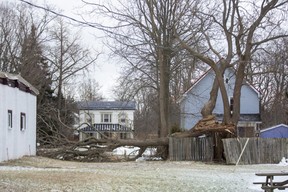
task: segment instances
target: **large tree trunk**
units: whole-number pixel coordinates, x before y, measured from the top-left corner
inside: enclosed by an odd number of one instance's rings
[[[58,66],[59,74],[58,87],[57,98],[58,102],[57,100],[57,107],[59,111],[61,109],[62,99],[62,93],[63,77],[63,67],[64,63],[63,58],[64,53],[63,40],[64,42],[63,37],[63,33],[61,33],[60,40],[60,54]]]
[[[168,119],[169,113],[169,72],[167,72],[167,68],[168,68],[166,58],[165,60],[163,55],[159,57],[161,58],[160,62],[160,98],[159,96],[160,102],[159,100],[160,108],[160,123],[161,121],[160,128],[161,126],[160,133],[160,137],[165,137],[168,135],[169,131],[169,123]]]
[[[212,115],[213,110],[214,110],[218,95],[219,88],[220,90],[221,96],[223,103],[224,114],[223,115],[223,123],[226,124],[230,124],[231,122],[231,115],[229,103],[229,99],[227,93],[223,77],[224,73],[227,68],[228,64],[225,60],[221,60],[219,65],[217,66],[216,64],[212,65],[211,66],[215,72],[215,76],[212,88],[210,92],[210,96],[209,100],[205,104],[201,111],[203,118],[205,118],[210,115]]]
[[[222,123],[225,124],[230,124],[232,123],[231,114],[230,108],[228,95],[226,89],[225,84],[223,78],[218,76],[218,81],[221,94],[222,98],[223,105],[224,111]]]
[[[214,110],[218,94],[218,91],[219,87],[217,79],[215,77],[212,88],[210,92],[210,97],[208,101],[204,105],[201,111],[201,114],[203,118],[205,118],[209,116],[210,115],[212,115],[213,110]]]
[[[236,75],[236,79],[234,88],[233,99],[233,112],[232,117],[233,123],[237,124],[238,121],[240,117],[240,104],[241,90],[245,73],[245,66],[244,64],[240,64],[238,68],[238,70]]]

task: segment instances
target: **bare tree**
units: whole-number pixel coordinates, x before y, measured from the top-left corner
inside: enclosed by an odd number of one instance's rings
[[[37,34],[35,25],[32,25],[30,34],[28,34],[26,38],[25,36],[24,38],[21,51],[20,64],[17,70],[21,75],[23,77],[41,92],[39,97],[37,98],[41,100],[42,95],[47,85],[51,84],[51,82],[49,70],[47,62],[44,57],[42,52],[43,48],[42,48],[36,35]]]
[[[93,101],[99,101],[104,99],[101,93],[99,93],[100,88],[101,88],[99,84],[95,79],[87,78],[88,79],[84,79],[80,84],[79,89],[79,94],[80,100]]]
[[[1,21],[0,26],[0,65],[2,70],[19,73],[32,84],[38,88],[40,92],[37,102],[37,142],[41,143],[41,146],[45,147],[49,146],[63,148],[63,150],[55,150],[51,153],[45,153],[42,155],[50,155],[56,158],[61,156],[65,159],[79,160],[80,155],[82,160],[87,161],[103,160],[105,150],[112,150],[120,145],[131,144],[131,141],[122,142],[108,141],[110,140],[98,141],[91,139],[82,142],[70,140],[74,130],[72,126],[74,122],[74,117],[73,112],[75,111],[73,98],[69,95],[63,96],[62,92],[58,91],[58,98],[50,87],[58,85],[60,78],[60,87],[69,81],[72,77],[90,64],[94,62],[98,55],[90,59],[88,50],[81,48],[76,38],[69,39],[70,36],[66,33],[68,29],[61,25],[54,30],[52,41],[45,41],[47,36],[43,33],[47,28],[42,28],[37,21],[36,23],[37,18],[44,18],[39,15],[34,15],[30,12],[20,9],[16,11],[10,7],[2,7],[1,3],[0,10],[1,8],[0,17]],[[87,147],[87,145],[92,146],[89,150],[83,153],[76,149],[79,147]],[[97,148],[99,143],[105,143],[108,147],[104,149]],[[140,146],[147,145],[146,140],[145,142],[135,142],[132,144]],[[168,141],[166,138],[163,142],[157,141],[157,145],[167,145]],[[94,88],[90,83],[89,87],[92,92]],[[156,142],[147,142],[153,146]],[[51,72],[56,78],[52,79]],[[42,154],[40,149],[37,154]],[[57,89],[62,91],[64,89]]]
[[[13,55],[17,55],[14,46],[16,44],[15,39],[16,41],[16,34],[17,26],[16,22],[12,22],[13,20],[16,21],[17,17],[16,12],[11,9],[8,5],[3,5],[5,4],[1,3],[0,10],[0,15],[1,19],[0,24],[1,28],[0,29],[0,59],[1,57],[0,63],[0,67],[2,71],[4,71],[11,72],[15,70],[15,64],[11,64],[14,63],[15,57],[13,57]]]
[[[45,41],[45,30],[47,26],[53,18],[48,14],[50,13],[46,11],[40,13],[34,10],[29,6],[22,4],[5,3],[1,2],[0,5],[0,65],[0,69],[3,71],[18,73],[20,73],[22,64],[20,60],[23,53],[23,46],[26,42],[29,35],[31,35],[31,26],[34,26],[37,30],[34,35],[36,39],[40,42]]]
[[[268,42],[277,40],[288,35],[282,27],[286,22],[285,18],[287,6],[287,1],[270,0],[256,1],[226,0],[220,1],[204,1],[199,4],[199,9],[202,8],[197,14],[197,19],[193,22],[199,24],[199,31],[205,39],[205,51],[200,52],[191,47],[194,42],[187,36],[179,34],[178,39],[182,46],[194,56],[210,66],[214,70],[216,77],[210,95],[210,99],[203,108],[202,115],[205,116],[211,114],[214,108],[219,86],[222,97],[224,108],[224,116],[223,123],[228,124],[233,123],[237,124],[240,114],[240,99],[241,89],[245,75],[245,70],[252,59],[253,54],[262,49],[264,49]],[[234,67],[236,79],[233,96],[234,104],[232,113],[229,108],[229,103],[223,77],[224,70],[231,67]],[[190,30],[196,30],[191,27]]]
[[[132,84],[136,85],[136,92],[140,89],[149,87],[156,90],[158,98],[160,127],[159,132],[161,137],[166,137],[170,132],[169,118],[170,94],[170,83],[173,70],[179,69],[179,63],[173,59],[181,49],[178,45],[175,38],[173,29],[177,30],[177,33],[184,34],[190,33],[192,39],[193,32],[183,30],[187,17],[187,13],[194,7],[197,2],[193,1],[156,1],[150,0],[142,1],[138,0],[133,2],[120,0],[112,3],[99,4],[83,1],[94,8],[91,13],[98,13],[105,17],[112,19],[113,26],[101,26],[109,37],[114,41],[108,45],[115,54],[121,57],[129,66],[125,78],[131,80],[130,82],[126,81],[127,84]]]
[[[59,130],[59,126],[55,126],[54,129],[49,130],[48,126],[57,124],[57,118],[52,118],[54,110],[55,111],[51,87],[52,86],[52,82],[50,70],[45,54],[45,47],[44,42],[46,42],[46,28],[53,18],[49,15],[47,11],[40,13],[30,7],[23,4],[5,4],[1,3],[0,8],[0,20],[1,18],[0,27],[0,64],[1,70],[19,74],[30,83],[39,90],[39,94],[37,97],[37,141],[49,139],[47,136],[51,130]]]
[[[287,38],[285,38],[278,42],[273,42],[263,51],[254,56],[254,61],[248,69],[246,74],[255,87],[259,89],[262,95],[262,107],[261,116],[262,114],[263,127],[266,127],[282,123],[287,123],[288,108],[287,97],[288,78],[287,69]]]
[[[53,40],[51,47],[51,50],[49,54],[49,60],[52,64],[53,72],[53,79],[56,83],[57,89],[58,109],[61,109],[61,98],[63,98],[63,87],[67,81],[71,78],[76,76],[80,71],[87,69],[88,66],[94,64],[99,54],[92,56],[89,50],[80,45],[80,39],[79,35],[73,36],[63,20],[64,19],[58,18],[57,22],[54,27],[51,31],[51,33]]]

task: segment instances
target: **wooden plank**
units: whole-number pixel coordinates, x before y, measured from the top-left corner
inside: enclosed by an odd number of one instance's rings
[[[274,163],[278,163],[282,158],[288,156],[288,139],[273,139],[253,138],[249,138],[249,141],[239,163],[242,164]],[[213,140],[210,138],[206,138],[185,137],[181,138],[169,138],[169,148],[170,160],[177,161],[189,160],[196,161],[209,161],[213,160]],[[222,139],[227,164],[236,164],[240,154],[248,138],[232,138],[228,139]]]
[[[211,138],[197,138],[193,137],[181,138],[172,137],[170,138],[169,139],[169,150],[170,160],[182,161],[183,160],[204,161],[208,161],[213,159],[213,143],[211,142]]]
[[[247,164],[270,163],[278,163],[283,157],[287,157],[288,147],[288,139],[274,139],[254,138],[249,138],[249,141],[239,163],[242,164]],[[223,139],[224,152],[225,154],[227,164],[235,164],[240,155],[241,151],[245,145],[245,141],[247,141],[247,138],[235,138],[231,139]]]

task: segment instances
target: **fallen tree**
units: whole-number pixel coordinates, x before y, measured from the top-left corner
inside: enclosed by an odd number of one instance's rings
[[[116,161],[120,161],[120,158],[112,155],[112,151],[117,148],[123,146],[128,146],[139,147],[139,151],[138,151],[137,155],[130,156],[128,153],[124,158],[124,160],[134,160],[142,156],[146,149],[150,147],[157,147],[157,157],[160,157],[165,160],[168,156],[167,157],[168,143],[169,143],[168,138],[162,138],[142,140],[126,140],[104,139],[97,139],[94,137],[90,137],[82,141],[69,141],[68,143],[66,139],[66,144],[60,146],[55,148],[47,147],[39,147],[37,153],[38,155],[53,158],[64,160],[68,160],[90,162]]]
[[[146,149],[150,147],[157,148],[157,157],[160,157],[164,160],[168,158],[168,138],[161,138],[141,140],[132,139],[128,140],[115,139],[109,138],[99,132],[104,139],[97,139],[94,137],[89,137],[84,140],[80,141],[77,139],[73,138],[74,131],[81,132],[80,127],[85,124],[87,126],[92,126],[86,122],[82,124],[76,128],[72,128],[63,122],[60,117],[60,113],[58,110],[57,117],[53,121],[49,120],[49,123],[42,118],[42,122],[46,125],[46,130],[37,129],[37,142],[39,145],[37,148],[37,155],[64,160],[68,160],[88,162],[118,161],[119,161],[119,158],[113,155],[112,151],[117,148],[122,146],[137,147],[139,148],[137,155],[129,156],[129,153],[124,160],[134,160],[141,156]],[[62,131],[65,129],[67,131]],[[122,158],[120,160],[124,159]]]

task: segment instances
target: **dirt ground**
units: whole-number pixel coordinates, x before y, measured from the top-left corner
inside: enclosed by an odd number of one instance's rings
[[[24,157],[22,159],[0,163],[0,192],[83,192],[106,191],[125,192],[129,191],[138,192],[168,191],[197,192],[201,191],[206,192],[225,191],[230,192],[261,191],[259,186],[253,185],[253,181],[261,179],[255,177],[255,172],[272,171],[280,171],[287,170],[287,167],[272,165],[240,165],[236,166],[230,165],[208,164],[197,162],[152,161],[121,162],[117,163],[87,163],[71,162],[56,160],[40,157]]]

